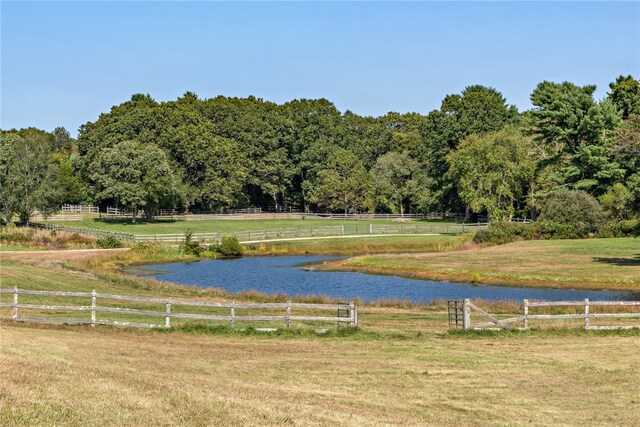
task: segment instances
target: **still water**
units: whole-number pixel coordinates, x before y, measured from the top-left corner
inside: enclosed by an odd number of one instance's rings
[[[609,300],[632,299],[633,295],[626,292],[519,288],[515,287],[488,286],[409,279],[393,276],[384,276],[347,272],[307,271],[299,266],[303,264],[328,260],[336,258],[316,256],[288,256],[284,257],[250,257],[227,260],[207,260],[198,262],[151,265],[144,267],[145,276],[175,283],[218,288],[237,293],[245,291],[254,290],[269,294],[308,295],[322,295],[349,300],[356,297],[366,301],[385,299],[401,299],[416,302],[428,302],[435,299],[449,299],[480,298],[488,300],[512,300],[533,299],[556,300],[575,300],[587,298],[594,300]]]

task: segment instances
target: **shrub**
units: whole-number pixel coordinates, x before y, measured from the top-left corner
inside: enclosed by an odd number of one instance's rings
[[[605,224],[598,230],[597,237],[601,237],[605,238],[610,237],[617,237],[640,236],[640,219],[630,219],[632,220],[611,221]]]
[[[528,224],[500,222],[490,224],[488,228],[477,232],[474,238],[474,243],[485,244],[493,244],[495,245],[508,243],[519,240],[538,240],[561,239],[574,239],[588,237],[587,233],[570,224],[566,224],[549,221],[541,221]]]
[[[241,256],[243,253],[243,248],[240,244],[238,238],[235,236],[224,236],[220,242],[213,245],[210,248],[211,251],[217,252],[225,256]]]
[[[97,246],[100,248],[108,249],[113,248],[119,248],[123,246],[122,242],[114,236],[112,235],[105,235],[105,236],[98,238],[96,241]]]
[[[547,199],[543,204],[539,218],[542,221],[549,221],[560,224],[569,224],[576,228],[578,235],[593,233],[604,223],[604,216],[600,205],[595,198],[583,191],[577,190],[561,190]]]
[[[185,238],[182,244],[181,243],[181,248],[184,254],[189,255],[193,255],[199,257],[201,252],[201,250],[199,242],[193,240],[193,233],[191,229],[187,229],[185,232]]]

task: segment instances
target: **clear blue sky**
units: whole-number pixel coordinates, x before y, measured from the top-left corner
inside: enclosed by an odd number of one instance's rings
[[[201,97],[252,95],[280,103],[296,98],[329,98],[342,112],[348,109],[362,115],[381,115],[389,111],[426,113],[438,107],[445,94],[460,92],[466,85],[481,84],[494,87],[521,110],[530,108],[529,95],[540,80],[569,81],[579,84],[598,84],[597,98],[605,97],[609,83],[621,74],[640,77],[640,2],[356,2],[233,2],[1,2],[1,129],[33,126],[47,130],[64,125],[74,136],[80,124],[96,120],[101,113],[130,98],[133,93],[148,93],[158,101],[175,99],[189,89]]]

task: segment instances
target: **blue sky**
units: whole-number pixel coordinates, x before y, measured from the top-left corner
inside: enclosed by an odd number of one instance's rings
[[[640,2],[200,2],[1,2],[1,129],[33,126],[47,130],[64,125],[74,136],[79,126],[127,99],[134,93],[148,93],[158,101],[173,100],[189,89],[201,97],[252,95],[280,103],[297,98],[328,98],[342,111],[378,116],[390,111],[427,113],[438,107],[445,94],[460,92],[466,85],[481,84],[494,87],[521,110],[530,108],[529,96],[537,83],[546,80],[598,85],[597,98],[605,97],[609,83],[621,74],[640,77]]]

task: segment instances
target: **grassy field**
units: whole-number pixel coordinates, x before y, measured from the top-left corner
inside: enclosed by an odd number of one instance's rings
[[[135,234],[182,234],[188,228],[196,233],[203,232],[227,232],[253,230],[297,228],[304,229],[324,227],[333,227],[344,226],[346,234],[367,234],[371,223],[377,226],[388,225],[400,226],[400,223],[389,220],[352,220],[310,219],[275,219],[245,220],[210,220],[196,221],[174,220],[159,220],[155,222],[148,222],[142,221],[133,223],[128,219],[113,221],[100,221],[95,219],[80,221],[65,221],[51,222],[56,224],[71,227],[91,228],[114,232],[121,232]],[[404,225],[408,226],[417,224],[422,227],[428,226],[436,232],[444,232],[448,226],[455,225],[452,223],[429,220],[415,220]]]
[[[16,326],[4,323],[2,329],[0,376],[4,379],[0,401],[0,425],[333,425],[346,423],[360,425],[594,425],[637,426],[640,403],[640,374],[637,368],[638,335],[566,334],[439,335],[432,332],[411,338],[364,336],[326,337],[230,336],[119,330],[108,328]]]
[[[435,253],[361,256],[334,263],[328,268],[364,271],[440,280],[469,281],[492,284],[514,284],[532,286],[608,289],[620,289],[640,291],[640,239],[630,238],[609,239],[532,241],[525,241],[485,248]]]
[[[155,222],[147,222],[141,221],[133,224],[130,220],[106,221],[96,220],[52,222],[56,224],[72,227],[92,228],[115,232],[122,232],[134,234],[163,234],[184,233],[187,228],[195,232],[223,232],[285,228],[305,228],[343,225],[350,230],[366,231],[369,223],[384,224],[395,224],[391,221],[341,221],[325,219],[280,219],[242,220],[211,220],[195,221],[173,220],[159,220]]]
[[[296,324],[292,330],[263,335],[238,324],[238,330],[185,323],[170,331],[136,330],[105,327],[16,325],[4,319],[0,324],[0,373],[3,385],[0,395],[0,425],[322,425],[346,423],[369,425],[636,425],[640,404],[640,374],[636,368],[640,330],[605,333],[553,329],[522,332],[447,333],[446,308],[441,303],[419,306],[397,304],[395,308],[373,305],[360,307],[360,330],[330,326],[330,334],[316,335],[311,324]],[[5,255],[0,258],[1,286],[54,290],[85,291],[193,299],[203,298],[223,300],[233,297],[223,292],[166,284],[151,280],[127,277],[114,272],[117,266],[145,260],[162,261],[181,257],[166,247],[153,254],[137,252],[63,253],[31,257],[28,253]],[[635,260],[633,241],[617,240],[599,248],[599,256]],[[556,253],[590,256],[595,249],[570,245]],[[518,311],[513,304],[498,303],[481,305],[492,313]],[[261,295],[244,295],[233,299],[264,300]],[[9,318],[9,309],[1,310],[2,318]],[[448,256],[463,252],[450,252],[437,255]]]

